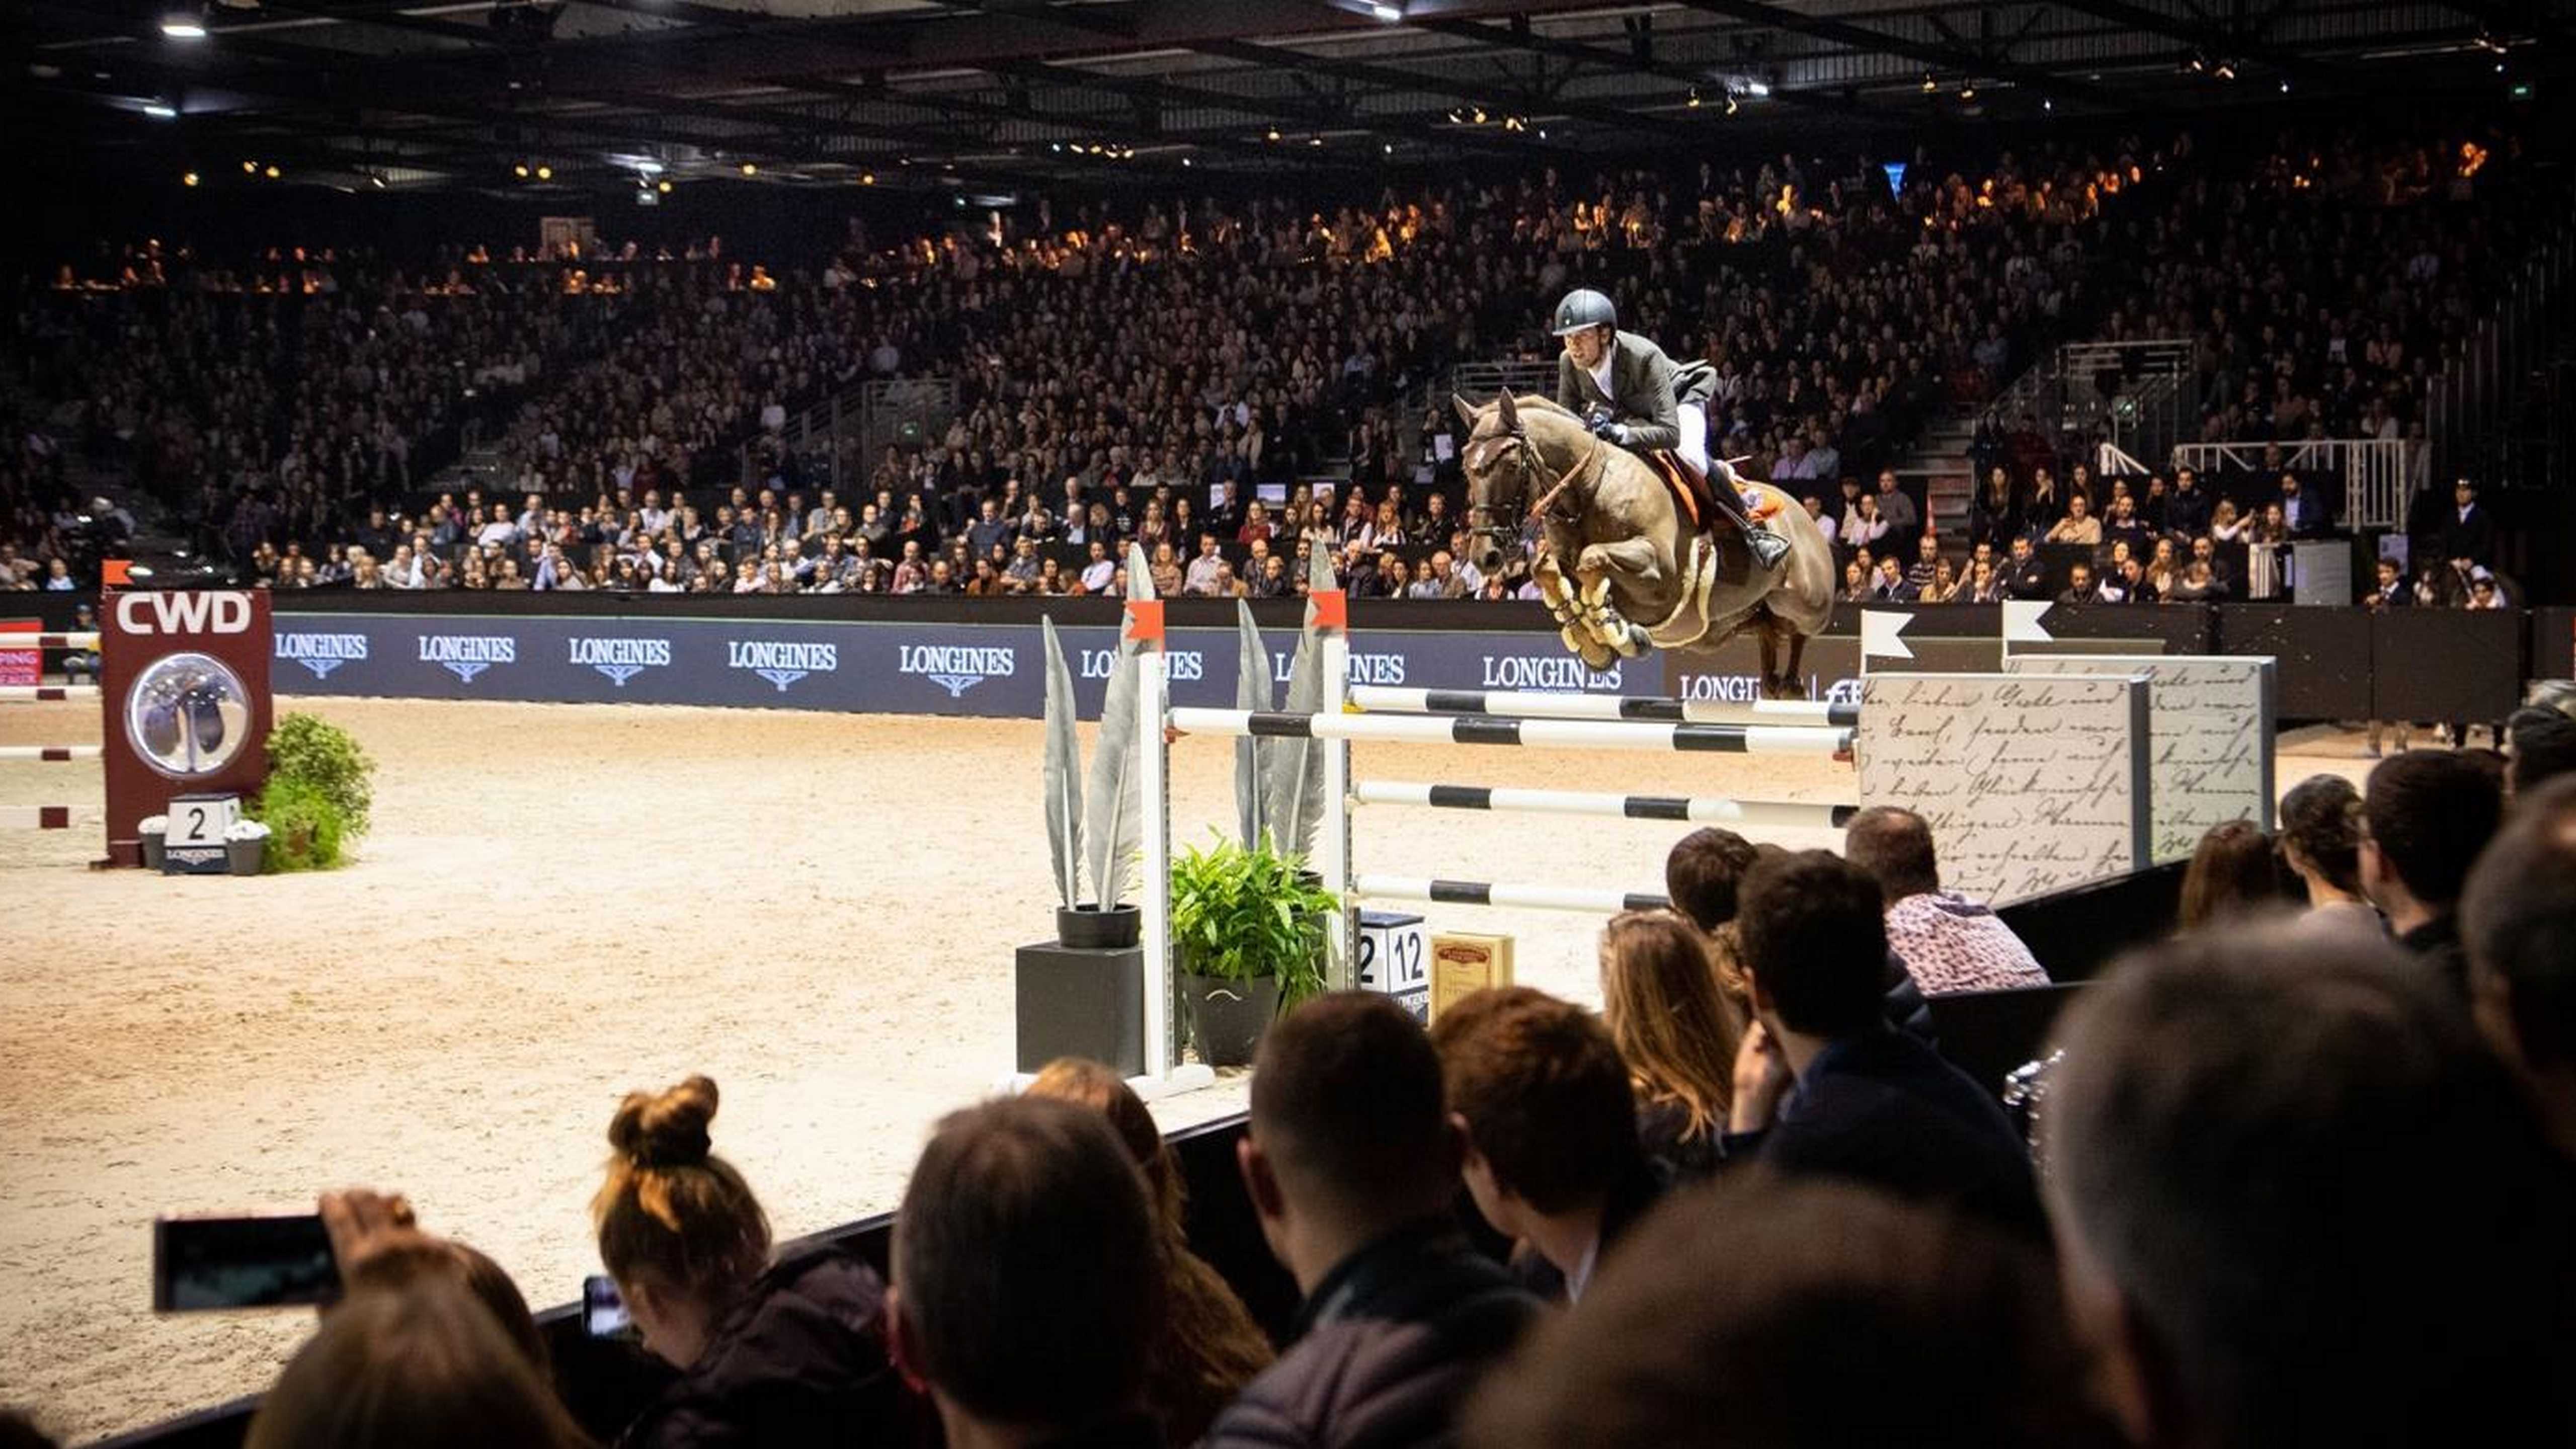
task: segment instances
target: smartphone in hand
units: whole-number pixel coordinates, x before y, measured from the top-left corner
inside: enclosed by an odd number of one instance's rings
[[[340,1278],[327,1233],[318,1214],[282,1215],[186,1215],[161,1217],[154,1221],[153,1308],[157,1312],[308,1306],[335,1300],[340,1291]]]
[[[590,1275],[583,1280],[583,1320],[587,1333],[594,1338],[612,1338],[632,1336],[631,1319],[614,1280],[604,1275]]]

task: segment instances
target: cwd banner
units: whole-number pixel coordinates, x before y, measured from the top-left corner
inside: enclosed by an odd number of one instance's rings
[[[436,617],[298,612],[279,620],[273,650],[279,693],[556,702],[621,702],[810,709],[846,712],[1036,718],[1043,707],[1042,648],[1038,626],[635,618]],[[1666,692],[1666,663],[1656,655],[1591,672],[1550,633],[1369,631],[1354,641],[1349,668],[1353,683],[1459,689],[1551,690],[1640,695]],[[1227,708],[1234,703],[1238,636],[1230,629],[1174,629],[1167,647],[1174,703]],[[1085,625],[1061,630],[1082,715],[1096,716],[1117,655],[1115,627]],[[1297,638],[1290,630],[1266,630],[1271,675],[1283,696]]]

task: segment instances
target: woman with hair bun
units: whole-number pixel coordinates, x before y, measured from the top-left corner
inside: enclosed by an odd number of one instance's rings
[[[2278,840],[2282,859],[2304,884],[2309,909],[2299,916],[2293,930],[2300,937],[2357,936],[2384,938],[2388,933],[2378,913],[2361,894],[2359,871],[2361,795],[2354,785],[2341,775],[2321,774],[2306,779],[2290,790],[2280,803]]]
[[[664,1093],[630,1092],[611,1119],[608,1176],[591,1204],[600,1254],[649,1350],[682,1373],[618,1440],[621,1446],[889,1444],[907,1442],[912,1407],[886,1355],[883,1281],[864,1262],[831,1246],[801,1246],[772,1262],[769,1221],[740,1172],[711,1151],[710,1125],[718,1104],[716,1084],[694,1075]]]

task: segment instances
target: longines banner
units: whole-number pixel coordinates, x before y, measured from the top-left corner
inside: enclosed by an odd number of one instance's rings
[[[282,693],[562,702],[619,702],[812,709],[838,712],[1037,717],[1043,705],[1043,646],[1036,626],[686,619],[482,617],[298,613],[280,620],[275,637],[275,687]],[[1586,670],[1552,634],[1369,631],[1353,641],[1350,669],[1354,683],[1461,689],[1572,690],[1649,696],[1681,689],[1698,698],[1752,699],[1758,661],[1746,640],[1676,671],[1655,655],[1598,672]],[[1232,706],[1236,686],[1238,637],[1231,629],[1175,629],[1168,648],[1172,696],[1177,705]],[[1096,716],[1115,656],[1115,629],[1084,625],[1061,630],[1082,715]],[[1849,640],[1811,645],[1809,664],[1832,667],[1810,680],[1818,695],[1847,684],[1855,652]],[[1287,630],[1267,630],[1271,677],[1284,683],[1296,640]]]

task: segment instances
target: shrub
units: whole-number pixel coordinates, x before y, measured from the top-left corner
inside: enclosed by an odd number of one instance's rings
[[[271,791],[281,782],[310,788],[334,805],[341,834],[351,838],[365,834],[371,826],[372,780],[375,766],[350,733],[309,714],[289,713],[277,721],[267,741]]]
[[[316,786],[300,779],[272,777],[262,792],[256,817],[272,831],[263,860],[263,870],[272,873],[332,869],[341,864],[347,818],[338,803]]]

